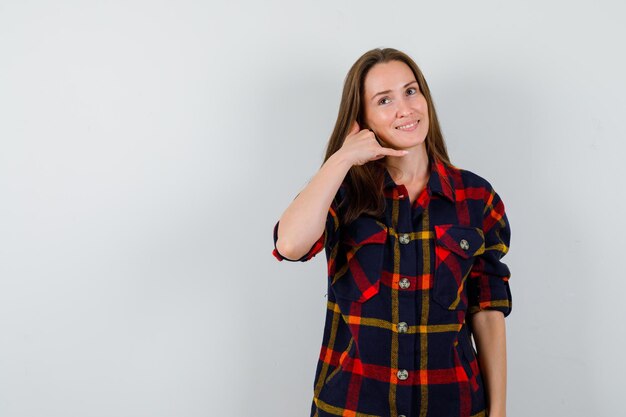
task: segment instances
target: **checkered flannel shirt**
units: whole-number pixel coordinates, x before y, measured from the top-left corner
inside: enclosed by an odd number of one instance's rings
[[[324,233],[305,255],[296,260],[284,258],[276,248],[279,221],[274,227],[274,256],[281,261],[308,261],[325,247],[328,273],[328,296],[323,340],[315,375],[311,416],[407,416],[450,417],[485,416],[486,393],[477,360],[478,354],[472,341],[468,315],[484,309],[500,310],[506,318],[511,311],[510,270],[500,259],[509,251],[510,229],[503,202],[488,181],[474,173],[432,160],[429,165],[430,175],[427,185],[414,202],[410,202],[405,186],[396,184],[386,169],[384,189],[387,205],[383,219],[364,215],[348,225],[339,225],[339,203],[345,196],[345,183],[340,187],[329,209]]]

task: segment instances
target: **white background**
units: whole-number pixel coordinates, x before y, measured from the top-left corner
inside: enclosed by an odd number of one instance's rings
[[[624,344],[624,176],[626,92],[622,1],[392,1],[74,1],[0,0],[0,415],[4,417],[181,416],[305,416],[309,413],[326,303],[325,253],[306,263],[279,263],[272,255],[272,228],[288,204],[317,171],[336,116],[344,75],[357,57],[373,47],[394,47],[409,53],[420,66],[430,86],[453,163],[489,179],[504,201],[512,228],[510,252],[503,260],[512,271],[513,312],[507,319],[509,367],[508,416],[616,416],[623,408]]]

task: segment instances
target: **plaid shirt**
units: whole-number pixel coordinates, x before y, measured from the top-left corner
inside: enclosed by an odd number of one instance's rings
[[[311,416],[408,416],[456,417],[486,416],[486,393],[478,363],[467,315],[483,309],[495,309],[507,316],[511,312],[510,273],[508,267],[499,259],[509,251],[510,229],[502,200],[486,180],[474,173],[431,161],[429,182],[412,204],[409,199],[405,186],[396,184],[385,169],[385,191],[387,206],[383,220],[364,215],[347,226],[339,225],[338,204],[345,195],[345,183],[340,187],[329,209],[324,233],[305,255],[297,260],[286,259],[276,249],[278,221],[274,227],[274,255],[278,260],[308,261],[325,247],[328,267],[328,297],[322,345],[316,371]]]

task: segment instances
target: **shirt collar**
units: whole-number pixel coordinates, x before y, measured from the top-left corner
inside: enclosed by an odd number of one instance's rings
[[[455,191],[452,176],[445,164],[437,160],[430,160],[430,175],[427,186],[432,192],[442,195],[454,203],[455,200]],[[393,180],[387,168],[384,168],[385,178],[384,188],[394,187],[398,185]]]

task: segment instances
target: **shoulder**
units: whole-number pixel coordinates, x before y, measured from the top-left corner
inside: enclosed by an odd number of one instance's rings
[[[463,186],[463,190],[460,194],[457,189],[457,195],[461,195],[469,202],[471,207],[472,203],[476,208],[481,207],[483,214],[488,213],[493,219],[497,219],[504,215],[505,209],[505,205],[501,196],[494,188],[490,180],[472,171],[465,169],[456,168],[462,180]]]
[[[473,171],[455,166],[448,167],[448,168],[455,178],[460,178],[460,184],[455,184],[456,189],[457,188],[461,187],[466,189],[470,188],[474,190],[474,191],[481,190],[489,195],[493,191],[493,187],[491,181],[479,174]]]

